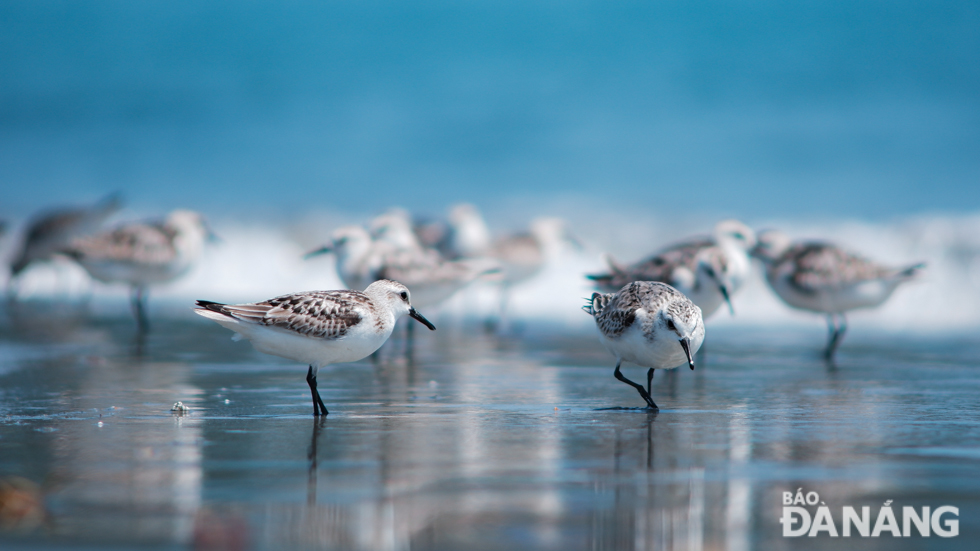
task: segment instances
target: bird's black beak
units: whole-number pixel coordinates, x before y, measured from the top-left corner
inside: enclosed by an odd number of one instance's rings
[[[326,245],[322,247],[309,252],[302,257],[307,260],[316,256],[329,253],[333,251],[332,245]]]
[[[730,298],[728,291],[725,285],[719,283],[719,290],[728,306],[731,314],[733,317],[735,314],[734,309],[732,304]]]
[[[429,329],[435,331],[436,327],[418,312],[414,307],[410,307],[409,312],[410,316],[424,325]]]
[[[683,349],[687,356],[689,364],[691,370],[695,370],[695,364],[694,364],[690,349],[690,343],[689,339],[685,337],[679,341]]]

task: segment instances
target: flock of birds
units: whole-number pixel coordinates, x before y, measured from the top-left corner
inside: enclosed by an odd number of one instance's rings
[[[407,314],[433,331],[435,327],[414,308],[438,305],[477,279],[489,278],[501,284],[501,318],[506,307],[509,288],[537,274],[565,243],[581,246],[560,218],[535,219],[527,232],[494,239],[478,209],[466,204],[453,207],[446,221],[415,222],[405,210],[393,209],[376,218],[367,226],[344,226],[333,231],[328,243],[305,256],[335,255],[337,272],[347,289],[293,293],[259,302],[233,305],[198,300],[194,311],[250,340],[257,350],[309,365],[307,376],[315,415],[328,414],[317,390],[317,371],[325,365],[361,360],[377,351],[389,338],[399,317]],[[756,232],[736,219],[719,222],[710,236],[694,238],[657,251],[633,264],[622,264],[606,255],[607,272],[585,276],[602,292],[594,292],[583,309],[594,318],[602,343],[616,357],[615,378],[637,389],[648,408],[657,409],[650,392],[654,370],[693,364],[705,336],[704,320],[724,305],[734,314],[731,300],[751,275],[753,257],[762,263],[769,286],[788,306],[827,315],[829,335],[824,354],[831,361],[846,330],[846,312],[881,305],[900,284],[915,277],[924,265],[888,268],[826,242],[795,242],[776,230]],[[104,221],[120,208],[114,195],[90,207],[49,212],[34,218],[25,230],[22,245],[12,261],[7,295],[16,297],[18,280],[30,264],[61,255],[76,261],[97,281],[128,284],[139,331],[147,331],[146,294],[150,286],[179,278],[198,260],[213,235],[201,214],[183,209],[170,212],[162,221],[130,223],[103,231]],[[646,386],[626,378],[620,370],[624,361],[648,368]]]

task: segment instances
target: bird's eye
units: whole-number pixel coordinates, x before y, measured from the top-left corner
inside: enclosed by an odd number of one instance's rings
[[[408,300],[408,294],[406,291],[402,291],[400,294],[401,298],[406,301]]]
[[[746,239],[744,235],[740,232],[735,232],[732,236],[739,240],[744,240]]]
[[[672,331],[676,331],[676,327],[673,321],[671,320],[667,320],[667,328]]]

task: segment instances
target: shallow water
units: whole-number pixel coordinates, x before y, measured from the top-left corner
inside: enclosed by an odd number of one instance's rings
[[[303,366],[259,354],[248,343],[231,341],[229,331],[184,312],[157,321],[147,339],[138,343],[130,319],[48,302],[6,306],[0,325],[0,476],[30,479],[42,492],[47,518],[38,526],[7,526],[0,536],[3,549],[35,548],[362,549],[833,549],[973,549],[980,534],[980,337],[920,337],[852,330],[833,368],[816,355],[825,335],[811,329],[711,328],[697,371],[657,372],[652,393],[660,413],[635,408],[643,403],[634,390],[612,378],[613,361],[592,333],[565,334],[533,324],[504,338],[486,335],[478,325],[441,320],[438,332],[417,331],[410,361],[400,332],[376,360],[322,369],[319,388],[331,415],[314,420]],[[914,537],[786,538],[781,534],[782,492],[816,491],[839,523],[842,506],[869,506],[874,516],[888,499],[894,508],[951,505],[959,508],[957,538]],[[169,410],[178,399],[191,408],[180,417]],[[629,366],[625,375],[639,381],[645,371]]]

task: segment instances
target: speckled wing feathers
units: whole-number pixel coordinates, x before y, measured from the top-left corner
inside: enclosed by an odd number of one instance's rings
[[[633,281],[653,281],[668,282],[672,280],[674,270],[680,267],[686,267],[693,272],[696,268],[697,257],[705,249],[716,245],[711,239],[698,239],[679,244],[660,251],[647,259],[623,268],[613,266],[610,274],[593,275],[588,277],[596,281],[606,288],[613,289],[619,289]]]
[[[328,339],[337,339],[345,336],[352,327],[360,323],[373,308],[369,298],[361,292],[345,290],[341,291],[315,291],[285,295],[255,304],[227,305],[198,301],[198,306],[224,314],[246,322],[255,323],[290,330],[307,336]]]
[[[669,285],[659,282],[642,281],[632,282],[615,294],[593,294],[591,301],[586,311],[592,313],[601,332],[608,337],[617,337],[627,330],[636,320],[638,310],[643,309],[649,312],[655,312],[669,302],[675,302],[677,308],[683,308],[677,298],[686,298],[684,303],[691,307],[685,296]]]
[[[787,262],[792,263],[792,272],[789,279],[790,283],[802,292],[815,293],[822,289],[837,288],[865,281],[887,277],[895,271],[883,267],[864,258],[847,252],[833,245],[822,243],[807,243],[794,246],[784,254],[776,269],[781,269]]]
[[[132,224],[96,236],[81,238],[74,241],[67,252],[72,256],[81,259],[105,261],[119,261],[150,265],[171,263],[178,255],[173,242],[175,236],[174,232],[162,226],[146,224]]]
[[[542,254],[541,246],[534,237],[529,234],[518,234],[496,242],[492,247],[490,255],[505,262],[522,265],[527,264],[536,264],[542,261]]]

